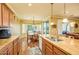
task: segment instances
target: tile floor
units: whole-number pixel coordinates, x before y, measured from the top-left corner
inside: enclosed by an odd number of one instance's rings
[[[38,46],[34,46],[36,47],[30,47],[32,48],[28,47],[29,55],[42,55],[42,54]]]
[[[28,52],[28,55],[42,55],[42,54],[38,46],[38,43],[37,42],[33,43],[35,42],[31,42],[28,46],[28,50],[27,48]]]

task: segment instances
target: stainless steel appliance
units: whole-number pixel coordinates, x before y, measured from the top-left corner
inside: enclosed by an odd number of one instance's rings
[[[0,27],[0,39],[5,39],[10,37],[11,35],[10,27]]]

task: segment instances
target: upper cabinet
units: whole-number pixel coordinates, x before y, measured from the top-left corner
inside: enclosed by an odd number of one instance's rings
[[[12,25],[10,24],[14,22],[15,16],[14,18],[15,14],[10,10],[12,9],[9,9],[7,5],[3,3],[0,3],[0,26],[8,26]]]
[[[15,16],[12,12],[11,10],[10,12],[10,26],[13,22],[14,24]]]
[[[2,26],[2,20],[1,9],[1,3],[0,5],[0,26]]]
[[[10,20],[9,11],[8,7],[4,4],[2,4],[2,16],[3,22],[3,26],[9,26],[10,24]]]

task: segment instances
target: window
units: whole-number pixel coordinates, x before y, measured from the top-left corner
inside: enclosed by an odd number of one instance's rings
[[[58,34],[62,34],[62,32],[71,32],[70,29],[70,24],[68,23],[62,23],[62,21],[63,20],[59,19],[57,24],[58,30]]]
[[[43,24],[43,34],[49,34],[49,21],[44,21]]]

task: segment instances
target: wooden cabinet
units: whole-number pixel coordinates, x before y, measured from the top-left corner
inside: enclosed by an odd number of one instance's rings
[[[15,16],[14,15],[12,11],[10,11],[10,26],[13,22],[14,23]]]
[[[8,43],[8,55],[13,55],[13,43],[12,41],[9,45]]]
[[[56,46],[52,47],[54,48],[54,55],[71,55],[71,54],[61,49]]]
[[[10,22],[8,21],[10,20],[9,17],[9,11],[8,7],[4,4],[2,4],[2,16],[3,22],[3,26],[9,26]]]
[[[21,54],[22,48],[21,50],[22,46],[22,41],[19,37],[18,42],[18,54]]]
[[[5,47],[4,48],[0,50],[0,55],[8,55],[8,50],[7,46]]]
[[[54,54],[59,55],[65,55],[65,53],[60,50],[56,47],[54,47]]]
[[[47,41],[46,41],[45,44],[46,42],[46,46],[48,46],[51,50],[53,45],[49,42]]]
[[[15,16],[13,12],[9,9],[7,5],[3,3],[0,3],[0,26],[10,26],[12,22],[13,24],[14,22]]]
[[[43,38],[42,43],[42,54],[45,55],[45,40]]]
[[[47,40],[43,39],[42,43],[43,41],[42,46],[42,54],[47,55],[52,55],[53,53],[53,45],[49,42]]]
[[[26,55],[27,53],[26,49],[27,51],[27,41],[26,37],[21,37],[23,38],[17,38],[13,40],[13,41],[9,43],[1,49],[0,50],[0,55]]]
[[[10,43],[4,47],[0,50],[0,55],[13,55],[13,43]]]
[[[46,47],[46,52],[45,50],[46,55],[52,55],[52,51],[53,53],[52,49],[47,46]]]
[[[2,26],[2,17],[1,13],[2,13],[1,7],[1,3],[0,5],[0,26]]]
[[[13,52],[14,50],[13,54],[16,55],[18,54],[18,39],[16,39],[15,41],[14,39],[13,46]]]
[[[19,49],[18,50],[20,55],[24,55],[27,54],[27,37],[20,37],[18,41],[18,47]]]
[[[6,4],[2,3],[0,3],[0,26],[10,26],[10,22],[13,22],[14,18],[14,13],[8,8]]]
[[[68,55],[68,53],[64,51],[60,50],[60,48],[56,47],[56,46],[45,39],[43,39],[42,43],[43,41],[42,46],[42,54],[47,55]]]

